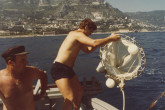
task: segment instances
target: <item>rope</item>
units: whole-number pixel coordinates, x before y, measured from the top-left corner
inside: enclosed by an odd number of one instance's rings
[[[120,81],[121,81],[117,87],[120,88],[121,91],[123,96],[123,110],[125,110],[125,98],[124,87],[125,85],[123,77]]]
[[[125,94],[123,89],[120,91],[122,91],[123,99],[123,110],[125,110]]]

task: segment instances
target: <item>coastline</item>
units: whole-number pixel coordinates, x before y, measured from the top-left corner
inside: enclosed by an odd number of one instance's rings
[[[29,35],[12,35],[4,36],[0,36],[0,38],[19,38],[32,37],[40,37],[53,36],[65,35],[67,34],[55,34],[57,35],[53,34],[47,35],[36,34],[33,34]]]
[[[68,35],[66,34],[49,34],[45,35],[39,34],[32,34],[28,35],[6,35],[0,36],[0,38],[20,38],[33,37],[40,37],[53,36],[57,36]],[[106,32],[97,32],[92,34],[101,34],[106,33],[104,34],[117,33],[133,33],[133,31],[123,30],[118,30],[120,31]],[[142,32],[153,32],[151,31],[139,31]],[[165,32],[165,31],[161,31],[161,32]],[[156,32],[157,32],[157,31],[156,30]],[[158,32],[159,32],[159,31],[158,30]]]

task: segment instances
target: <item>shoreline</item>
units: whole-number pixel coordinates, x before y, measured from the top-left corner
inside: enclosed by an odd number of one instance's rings
[[[57,36],[68,35],[66,34],[50,34],[46,35],[36,34],[31,34],[29,35],[5,35],[7,36],[3,35],[5,36],[0,36],[0,38],[20,38],[33,37],[40,37],[53,36]],[[115,31],[111,32],[97,32],[92,34],[104,34],[117,33],[135,33],[132,31]],[[153,32],[151,31],[144,31],[145,32]],[[161,32],[165,32],[165,31],[161,31]],[[158,32],[160,31],[155,31]],[[142,32],[143,32],[143,31],[142,31]]]
[[[57,35],[53,34],[47,35],[36,34],[32,35],[33,34],[29,35],[12,35],[4,36],[0,36],[0,38],[24,38],[28,37],[26,38],[31,37],[40,37],[53,36],[58,36],[61,35],[59,36],[64,35],[68,35],[66,34],[55,34]]]

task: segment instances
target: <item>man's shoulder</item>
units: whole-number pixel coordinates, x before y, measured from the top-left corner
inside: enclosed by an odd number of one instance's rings
[[[6,73],[6,69],[2,69],[1,71],[0,69],[0,87],[1,85],[4,80],[3,81],[4,77],[5,75],[6,76],[7,71]],[[5,77],[5,78],[6,78],[7,77]]]
[[[26,66],[26,73],[25,71],[26,75],[24,76],[28,75],[30,77],[34,77],[35,75],[35,74],[39,73],[39,69],[35,68],[37,67],[31,66]]]
[[[1,76],[6,73],[6,69],[1,69],[0,72],[0,76]]]
[[[33,69],[37,67],[31,66],[26,66],[27,69]]]
[[[26,66],[26,70],[30,72],[37,72],[44,71],[33,66]]]
[[[74,30],[76,31],[70,31],[68,35],[73,36],[80,36],[85,34],[82,32],[78,31]]]
[[[38,69],[36,67],[32,66],[26,66],[26,71],[37,71]]]

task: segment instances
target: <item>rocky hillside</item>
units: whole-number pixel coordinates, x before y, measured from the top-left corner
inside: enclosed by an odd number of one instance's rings
[[[143,12],[137,12],[125,13],[128,15],[133,19],[139,19],[141,21],[149,23],[155,25],[162,27],[165,27],[165,10],[157,10],[157,11]]]
[[[23,14],[25,15],[23,16],[36,16],[41,17],[46,16],[50,16],[50,15],[57,18],[72,19],[80,19],[88,17],[89,18],[95,18],[99,20],[102,19],[120,18],[124,18],[127,16],[124,14],[119,10],[114,8],[108,3],[104,0],[0,0],[0,6],[1,10],[10,11],[12,11],[8,9],[17,9],[18,13]],[[4,16],[10,16],[11,14],[7,15]]]

